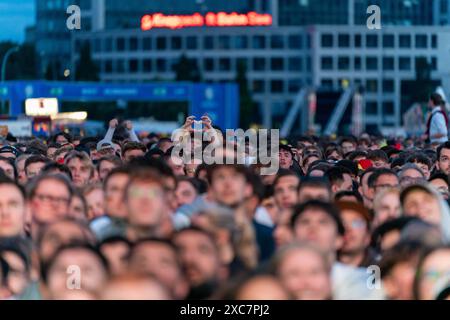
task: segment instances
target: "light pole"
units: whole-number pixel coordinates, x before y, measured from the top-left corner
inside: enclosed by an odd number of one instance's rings
[[[10,48],[5,54],[3,58],[1,70],[1,83],[4,84],[6,75],[6,67],[9,56],[14,53],[19,51],[20,49],[20,47],[16,46],[17,47]],[[4,110],[4,106],[5,100],[6,99],[2,98],[1,103],[1,111],[3,114]]]

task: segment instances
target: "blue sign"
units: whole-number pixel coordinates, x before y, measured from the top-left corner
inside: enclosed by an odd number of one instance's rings
[[[224,129],[236,129],[239,121],[239,98],[237,85],[232,83],[222,84],[186,83],[188,82],[172,83],[119,84],[60,82],[34,81],[8,81],[0,86],[0,99],[10,99],[10,116],[17,116],[23,113],[22,106],[25,99],[32,98],[57,98],[61,101],[113,101],[117,100],[132,101],[187,101],[189,105],[189,114],[193,114],[198,118],[205,114],[209,115],[215,124]]]

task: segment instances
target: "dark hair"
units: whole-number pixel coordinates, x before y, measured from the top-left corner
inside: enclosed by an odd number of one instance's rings
[[[415,257],[420,255],[421,251],[424,249],[421,243],[416,241],[408,241],[404,242],[400,242],[389,249],[385,252],[383,254],[381,261],[380,260],[379,265],[381,272],[381,278],[388,276],[396,265],[403,262],[406,262]]]
[[[97,162],[97,171],[99,171],[101,164],[101,163],[105,161],[113,163],[117,167],[122,165],[122,161],[119,157],[115,156],[107,156],[105,157],[101,157]]]
[[[227,168],[231,168],[237,172],[238,173],[244,176],[246,181],[248,182],[249,180],[249,173],[248,175],[249,170],[245,165],[237,164],[227,164],[224,160],[223,164],[212,164],[207,167],[207,176],[208,182],[211,186],[213,180],[214,172],[220,168],[226,167]]]
[[[437,155],[437,161],[439,161],[441,154],[442,149],[450,149],[450,141],[447,141],[445,142],[438,147],[436,153],[437,153],[436,157]]]
[[[340,166],[336,166],[331,168],[326,171],[324,177],[327,178],[330,184],[331,185],[344,180],[344,174],[346,174],[351,175],[351,171],[345,167]]]
[[[389,159],[387,155],[384,151],[380,150],[372,150],[368,152],[367,159],[372,160],[372,161],[379,160],[383,161],[387,163],[389,162]]]
[[[197,226],[188,226],[190,227],[183,228],[175,232],[172,236],[172,241],[179,235],[185,232],[194,232],[202,234],[208,237],[209,239],[216,249],[218,249],[215,236],[213,234],[206,230]]]
[[[0,186],[3,185],[9,185],[14,187],[17,188],[23,197],[25,200],[26,198],[26,192],[23,186],[19,185],[16,181],[11,180],[8,176],[5,175],[3,171],[1,171],[0,178]]]
[[[353,161],[354,161],[355,158],[362,156],[367,157],[367,152],[365,151],[359,150],[355,150],[357,151],[353,151],[349,153],[348,152],[347,159]]]
[[[347,197],[355,197],[358,203],[363,203],[363,199],[359,192],[355,191],[338,191],[340,192],[336,193],[335,198],[334,196],[335,201],[340,201],[342,198]]]
[[[422,152],[416,152],[412,154],[406,159],[407,164],[408,163],[419,163],[427,165],[428,169],[430,169],[432,165],[431,161],[427,155]]]
[[[103,184],[104,190],[112,176],[120,174],[130,175],[131,170],[130,169],[128,166],[121,166],[113,169],[108,173],[103,182]]]
[[[199,179],[191,177],[185,176],[176,176],[177,184],[181,182],[188,182],[196,191],[199,195],[201,192],[201,182]]]
[[[98,244],[99,249],[101,250],[102,246],[105,245],[109,244],[122,243],[126,245],[130,248],[132,247],[132,243],[125,237],[119,235],[115,235],[113,236],[109,236],[104,239],[100,242]]]
[[[392,175],[396,177],[397,179],[397,176],[395,172],[393,170],[385,168],[379,168],[381,169],[376,169],[373,173],[368,179],[368,186],[372,189],[375,185],[378,179],[383,175]]]
[[[164,245],[168,247],[176,253],[178,253],[177,247],[176,247],[172,241],[168,239],[159,238],[155,238],[149,237],[151,238],[143,238],[138,240],[131,245],[130,249],[129,258],[130,258],[134,255],[136,248],[140,246],[141,245],[151,243],[155,244],[160,244]]]
[[[341,235],[344,235],[345,231],[344,225],[340,216],[338,208],[334,205],[329,203],[317,200],[311,200],[298,205],[294,206],[293,212],[290,223],[293,229],[298,219],[306,210],[312,209],[316,209],[321,210],[325,212],[335,221],[338,233]]]
[[[15,165],[15,161],[13,159],[1,156],[0,157],[0,161],[3,161],[11,165],[13,169],[14,175],[14,179],[17,180],[17,178],[18,174],[17,169]]]
[[[27,185],[27,193],[28,199],[32,199],[33,198],[40,183],[46,180],[55,180],[64,184],[67,188],[69,192],[70,198],[73,196],[74,190],[74,189],[69,179],[69,178],[62,174],[43,174],[36,177],[32,180],[30,184]]]
[[[403,217],[396,218],[385,222],[376,228],[372,233],[371,245],[375,250],[379,252],[382,238],[388,233],[392,231],[397,231],[401,232],[409,223],[416,221],[420,221],[420,219],[416,217],[402,216]]]
[[[126,142],[122,147],[122,151],[121,149],[122,155],[131,150],[140,150],[144,152],[144,154],[147,150],[144,144],[140,143],[141,142],[129,141],[130,142]]]
[[[330,184],[329,183],[326,179],[322,177],[307,176],[303,178],[302,179],[299,188],[299,192],[302,188],[307,187],[314,187],[323,188],[327,189],[330,194],[331,194]]]
[[[443,98],[442,97],[439,93],[432,93],[430,96],[430,100],[431,100],[434,106],[441,106],[444,102]]]
[[[300,178],[293,170],[280,168],[273,183],[274,188],[278,183],[281,178],[288,176],[294,176],[298,178],[300,182]]]
[[[53,142],[56,143],[56,141],[58,137],[58,136],[62,136],[70,143],[72,143],[72,139],[73,140],[71,135],[65,132],[59,132],[55,134],[52,139]]]
[[[42,172],[43,174],[51,172],[53,170],[57,170],[61,173],[67,174],[71,181],[72,179],[72,174],[70,170],[67,165],[51,161],[50,161],[43,167]]]
[[[357,176],[359,171],[358,169],[358,165],[355,161],[347,160],[340,160],[339,162],[338,160],[337,166],[343,167],[348,169],[354,176]]]
[[[33,155],[26,159],[24,166],[25,173],[28,166],[34,163],[42,163],[46,164],[50,162],[50,159],[47,158],[43,156],[39,155]]]

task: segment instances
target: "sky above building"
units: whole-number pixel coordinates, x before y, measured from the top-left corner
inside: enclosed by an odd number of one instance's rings
[[[25,28],[35,24],[35,0],[0,0],[0,41],[12,41],[22,43],[25,38]]]

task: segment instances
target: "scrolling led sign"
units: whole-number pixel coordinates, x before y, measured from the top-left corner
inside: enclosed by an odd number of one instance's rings
[[[209,12],[204,16],[199,13],[191,14],[193,15],[166,15],[159,13],[151,14],[143,16],[141,20],[141,29],[144,31],[150,30],[154,28],[162,28],[177,29],[189,27],[201,27],[205,26],[212,27],[262,26],[268,26],[272,25],[272,16],[269,14],[261,14],[254,12],[244,13],[246,14],[218,12],[218,13]]]

